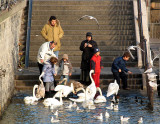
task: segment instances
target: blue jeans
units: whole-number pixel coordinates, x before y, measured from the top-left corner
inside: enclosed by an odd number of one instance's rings
[[[54,51],[54,53],[58,59],[58,57],[59,51]]]
[[[67,78],[67,82],[69,82],[69,75],[61,75],[60,80],[64,80],[62,79]]]

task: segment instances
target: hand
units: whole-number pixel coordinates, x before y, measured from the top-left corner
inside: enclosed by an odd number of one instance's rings
[[[57,73],[55,73],[54,76],[57,76]]]
[[[88,44],[86,42],[84,45],[84,48],[88,46]]]
[[[121,68],[120,70],[119,68],[119,72],[122,72]]]
[[[73,75],[71,74],[73,73],[69,73],[69,76]]]
[[[130,71],[127,72],[130,74],[132,74],[132,72]]]
[[[40,61],[43,65],[44,61],[43,58],[42,60],[41,58]]]
[[[102,69],[105,67],[101,66],[101,70]]]
[[[92,47],[92,45],[90,44],[88,44],[88,47]]]

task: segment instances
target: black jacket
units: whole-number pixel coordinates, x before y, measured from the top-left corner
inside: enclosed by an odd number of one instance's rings
[[[92,41],[90,41],[86,40],[82,41],[80,46],[80,50],[84,52],[82,54],[81,69],[85,69],[89,70],[90,68],[90,60],[94,53],[94,48],[97,48],[98,47],[96,41],[90,40]],[[87,43],[88,43],[92,45],[92,47],[85,47],[84,49],[84,44]]]

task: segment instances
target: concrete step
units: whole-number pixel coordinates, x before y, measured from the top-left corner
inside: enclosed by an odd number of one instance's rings
[[[123,15],[119,16],[115,15],[102,15],[104,16],[100,15],[95,15],[94,13],[94,17],[98,20],[114,20],[112,19],[119,20],[129,20],[133,19],[133,15]],[[54,15],[61,21],[62,20],[71,20],[69,21],[77,20],[82,16],[84,15],[72,15],[74,16],[70,15],[56,15],[58,14]],[[32,15],[32,20],[42,20],[40,19],[45,20],[47,21],[50,17],[50,15]]]
[[[114,40],[126,40],[124,41],[129,40],[134,40],[135,38],[134,34],[128,35],[99,35],[93,34],[93,36],[94,40],[99,41]],[[85,32],[85,34],[81,35],[64,35],[64,37],[62,39],[65,41],[77,41],[81,40],[81,41],[85,39],[86,39]],[[44,41],[44,38],[40,35],[36,34],[38,35],[32,35],[30,36],[31,40],[31,42]]]
[[[133,20],[107,20],[109,21],[105,20],[100,20],[98,21],[99,25],[115,25],[113,24],[118,25],[129,25],[133,24]],[[64,25],[94,25],[95,24],[96,26],[97,22],[94,20],[88,20],[76,21],[78,20],[72,21],[60,20],[60,23]],[[32,20],[31,24],[32,26],[35,25],[44,25],[48,22],[45,20]]]
[[[89,31],[96,30],[101,30],[99,31],[108,30],[117,30],[117,32],[123,30],[132,30],[134,29],[133,25],[117,25],[119,24],[111,25],[100,25],[100,29],[98,29],[98,26],[94,24],[95,25],[80,25],[82,26],[76,25],[65,25],[61,24],[61,26],[64,31],[67,30],[91,30]],[[31,29],[32,31],[37,30],[41,31],[44,25],[32,25]]]
[[[98,15],[108,15],[113,14],[118,16],[123,15],[131,15],[133,14],[133,10],[132,9],[130,10],[125,10],[127,11],[122,10],[122,11],[117,10],[111,11],[106,11],[92,10],[94,11],[89,10],[89,11],[84,10],[78,11],[80,10],[73,10],[75,11],[69,10],[65,10],[67,11],[61,10],[53,10],[47,11],[49,10],[42,10],[34,11],[33,10],[32,15],[57,15],[55,16],[60,15],[75,15],[79,14],[80,16],[87,15],[93,15],[91,16]]]
[[[131,6],[133,5],[127,5],[127,6],[123,4],[116,5],[114,6],[109,4],[105,5],[93,5],[95,6],[91,5],[86,6],[84,5],[85,6],[79,5],[52,5],[48,4],[50,5],[46,5],[40,4],[42,5],[35,5],[33,9],[32,10],[32,11],[45,10],[51,11],[52,10],[61,10],[65,11],[68,10],[66,11],[70,10],[74,11],[75,10],[80,10],[78,11],[85,10],[89,11],[92,10],[103,10],[107,11],[114,10],[128,10],[133,7]]]
[[[135,41],[133,40],[96,40],[95,37],[93,37],[96,42],[97,42],[98,46],[121,46],[119,47],[123,46],[126,46],[135,45]],[[77,40],[71,41],[73,40],[68,41],[63,39],[61,41],[61,45],[64,46],[68,46],[66,47],[71,46],[75,47],[73,46],[77,46],[79,47],[82,41],[83,40]],[[35,40],[31,39],[32,43],[31,41],[30,46],[35,45],[37,45],[39,47],[45,42],[44,39],[39,40]]]
[[[97,5],[109,5],[107,4],[111,5],[115,5],[113,6],[118,5],[132,5],[132,0],[121,0],[123,1],[117,0],[112,1],[114,0],[108,0],[106,1],[102,0],[96,1],[98,0],[91,0],[87,1],[81,0],[76,1],[78,0],[72,1],[73,0],[61,1],[56,0],[52,1],[54,0],[47,1],[49,0],[45,1],[47,0],[42,0],[40,1],[33,1],[33,6],[38,6],[38,5],[42,6],[40,5],[46,6],[44,5],[49,6],[47,5],[53,6],[58,5],[56,6],[61,5],[76,5],[74,6],[79,5],[85,5],[83,6],[90,5],[94,5],[92,6]]]
[[[64,34],[67,35],[83,35],[87,33],[85,32],[92,32],[92,34],[101,35],[131,35],[135,32],[132,30],[117,30],[119,31],[115,30],[100,30],[102,31],[96,30],[64,30]],[[32,30],[31,33],[31,35],[41,35],[41,30]],[[25,31],[24,33],[26,33]]]

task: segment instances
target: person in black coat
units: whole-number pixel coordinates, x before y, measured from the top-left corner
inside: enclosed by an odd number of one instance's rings
[[[82,54],[81,68],[81,72],[80,79],[83,84],[88,85],[91,83],[89,75],[90,67],[90,60],[94,53],[94,48],[97,48],[98,47],[96,41],[92,40],[92,34],[91,32],[87,32],[86,35],[86,40],[82,41],[80,46],[80,50],[83,51]]]

